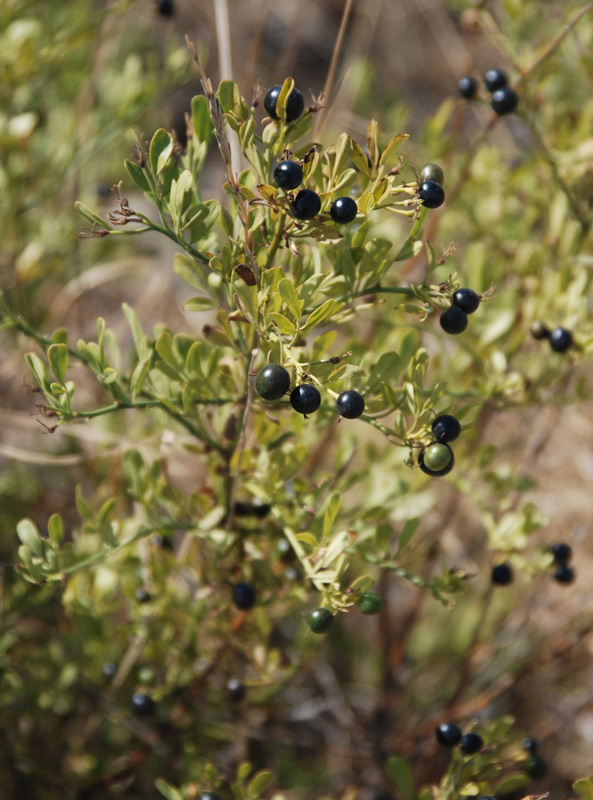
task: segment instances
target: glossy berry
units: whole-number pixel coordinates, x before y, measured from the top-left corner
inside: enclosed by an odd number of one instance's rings
[[[296,120],[302,115],[305,105],[302,93],[294,87],[286,99],[286,119],[288,123]],[[277,102],[283,86],[277,85],[268,90],[264,98],[264,108],[271,118],[278,119],[276,108]]]
[[[432,432],[435,438],[438,442],[449,443],[456,440],[459,436],[461,432],[461,426],[459,422],[454,416],[448,414],[444,414],[435,418],[432,424]]]
[[[485,86],[489,92],[493,93],[497,90],[507,86],[508,80],[506,73],[500,69],[494,68],[486,71],[483,77]]]
[[[236,607],[242,610],[250,610],[255,604],[256,599],[255,590],[252,584],[245,582],[240,582],[233,586],[232,596],[233,602]]]
[[[291,160],[287,160],[279,163],[275,169],[274,174],[274,179],[278,186],[285,190],[293,190],[299,187],[303,180],[303,170],[301,166],[298,162]]]
[[[170,17],[174,15],[175,9],[173,0],[157,0],[157,6],[158,12],[161,16]]]
[[[318,194],[312,190],[304,189],[299,192],[289,207],[291,213],[296,219],[303,220],[308,220],[314,218],[319,212],[321,208],[321,200]]]
[[[444,170],[437,164],[432,162],[425,165],[420,172],[420,176],[421,182],[433,181],[442,186],[444,183]]]
[[[330,214],[333,220],[337,224],[347,224],[353,221],[357,215],[358,209],[356,202],[351,197],[340,197],[332,203],[330,210]]]
[[[138,588],[135,593],[135,598],[138,603],[145,603],[150,601],[151,597],[149,593],[143,588]]]
[[[317,607],[310,610],[307,614],[306,619],[308,627],[313,633],[320,634],[326,633],[331,627],[333,623],[333,615],[329,609],[321,607]]]
[[[200,796],[200,800],[221,800],[220,796],[217,793],[209,791],[210,792],[203,792]]]
[[[280,539],[276,545],[276,550],[278,557],[282,560],[286,561],[292,557],[293,553],[292,547],[290,543],[287,539]]]
[[[476,733],[471,732],[464,735],[461,740],[460,748],[462,753],[466,755],[472,755],[480,751],[484,744],[482,737]]]
[[[462,288],[453,293],[452,300],[453,305],[463,310],[467,315],[475,312],[479,306],[481,298],[479,294],[473,290],[468,288]]]
[[[567,543],[558,543],[551,546],[550,550],[554,558],[554,562],[558,565],[565,565],[572,557],[572,548]]]
[[[440,184],[433,180],[428,180],[421,183],[418,188],[417,193],[418,197],[424,206],[430,209],[437,208],[442,205],[445,199],[445,193],[443,188]]]
[[[550,337],[550,331],[546,325],[540,321],[534,321],[530,327],[530,333],[532,337],[537,340],[542,340]]]
[[[239,702],[244,699],[246,693],[244,684],[237,679],[232,678],[228,680],[226,686],[226,690],[231,700],[235,702]]]
[[[491,106],[497,115],[502,116],[513,112],[517,108],[518,102],[518,94],[510,87],[503,87],[494,92],[491,99]]]
[[[379,613],[383,605],[383,599],[378,593],[371,591],[367,591],[360,595],[357,601],[357,608],[365,615],[374,615]]]
[[[449,334],[459,334],[466,330],[469,322],[467,313],[457,306],[453,305],[441,313],[439,320],[442,329]]]
[[[537,778],[543,777],[547,771],[547,764],[544,759],[536,755],[531,755],[524,763],[522,766],[524,771],[532,777]]]
[[[347,390],[339,395],[336,402],[336,408],[341,417],[349,419],[354,419],[359,417],[364,413],[365,407],[365,402],[363,396],[358,392],[354,390]]]
[[[115,674],[117,669],[115,663],[105,663],[102,669],[104,676],[108,678],[112,678]]]
[[[435,443],[428,446],[423,452],[423,461],[426,467],[433,471],[437,471],[438,472],[446,468],[451,459],[451,449],[445,444],[439,443]]]
[[[148,693],[135,693],[132,698],[132,710],[135,715],[140,716],[151,716],[156,710],[156,703]]]
[[[492,567],[491,574],[491,582],[496,585],[507,585],[511,583],[513,579],[513,574],[511,566],[505,562]]]
[[[570,567],[566,565],[559,565],[556,569],[554,573],[554,579],[558,582],[564,584],[569,584],[573,582],[575,577],[574,570]]]
[[[418,458],[418,464],[422,472],[432,477],[437,477],[444,476],[450,473],[455,464],[454,455],[449,445],[440,443],[435,443],[419,453]],[[440,448],[444,448],[448,451],[449,459],[445,467],[438,469],[434,469],[425,462],[426,452],[431,448],[439,448],[438,450],[431,450],[429,461],[441,463],[445,461],[446,457]]]
[[[290,395],[290,403],[294,410],[304,415],[308,415],[314,413],[319,407],[321,403],[321,395],[317,388],[311,384],[305,383],[298,386],[293,389]]]
[[[570,331],[561,327],[556,327],[550,334],[549,338],[550,346],[555,352],[562,353],[566,352],[573,344],[573,337]]]
[[[530,737],[528,737],[523,740],[522,746],[525,751],[532,754],[536,753],[537,749],[538,749],[539,743],[537,739]]]
[[[258,518],[264,518],[270,514],[271,508],[271,504],[264,502],[258,498],[255,498],[252,507],[252,514]]]
[[[440,745],[448,747],[453,747],[460,743],[462,738],[462,733],[459,727],[455,723],[447,722],[448,723],[443,723],[436,728],[435,735],[437,740]]]
[[[265,400],[278,400],[288,391],[290,384],[290,376],[287,370],[279,364],[270,364],[261,369],[257,376],[255,383],[256,392]]]
[[[493,796],[481,796],[477,799],[480,800],[498,800]]]
[[[458,82],[458,92],[461,97],[467,100],[475,98],[477,92],[478,84],[477,80],[470,76],[463,76]]]

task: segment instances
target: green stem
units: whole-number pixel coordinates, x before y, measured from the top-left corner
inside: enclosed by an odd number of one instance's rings
[[[284,229],[284,225],[286,218],[286,212],[282,211],[279,213],[274,232],[273,237],[269,245],[266,260],[263,269],[266,270],[270,268],[275,254],[282,240],[282,236]]]
[[[368,294],[404,294],[409,296],[416,297],[413,289],[406,287],[383,287],[378,285],[376,286],[368,287],[358,291],[354,291],[336,298],[332,298],[337,302],[348,302],[349,300],[364,296]],[[304,309],[303,313],[308,314],[313,312],[323,305],[323,302],[318,306],[311,307]]]

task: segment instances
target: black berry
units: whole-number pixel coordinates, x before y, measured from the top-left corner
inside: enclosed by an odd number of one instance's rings
[[[256,392],[265,400],[278,400],[288,391],[290,384],[290,376],[287,370],[279,364],[269,364],[258,373],[255,383]]]
[[[435,438],[438,442],[449,443],[456,440],[459,436],[461,432],[461,426],[459,422],[454,416],[448,414],[444,414],[437,417],[432,424],[432,432]]]
[[[173,0],[157,0],[157,6],[158,12],[161,16],[170,17],[174,15],[175,9]]]
[[[501,116],[514,112],[518,104],[518,94],[510,87],[504,87],[496,90],[493,94],[491,100],[491,106],[497,115]]]
[[[522,745],[523,749],[528,752],[533,754],[537,751],[539,744],[538,740],[532,737],[528,737],[524,739]]]
[[[200,800],[221,800],[220,796],[217,793],[213,792],[203,792],[200,796]]]
[[[299,163],[291,160],[279,162],[274,172],[274,179],[279,187],[285,190],[294,190],[303,182],[303,169]]]
[[[270,513],[271,509],[271,504],[264,502],[256,497],[253,503],[252,510],[253,515],[259,518],[265,518]]]
[[[244,684],[237,679],[232,678],[228,680],[226,686],[226,690],[231,700],[235,702],[239,702],[244,699],[246,693]]]
[[[293,550],[290,542],[286,539],[280,539],[276,545],[276,550],[277,554],[280,559],[285,561],[291,558],[293,554]]]
[[[232,596],[233,602],[238,609],[245,610],[249,610],[255,605],[256,597],[255,590],[252,584],[245,582],[240,582],[233,586]]]
[[[558,543],[551,546],[550,550],[554,558],[554,562],[558,565],[565,565],[572,557],[572,548],[567,543]]]
[[[286,118],[287,122],[292,122],[298,119],[302,115],[305,105],[303,96],[299,90],[294,87],[286,99]],[[264,107],[269,116],[274,119],[278,119],[276,108],[277,102],[283,86],[277,85],[268,90],[264,98]]]
[[[493,93],[502,88],[507,86],[508,80],[506,73],[500,69],[494,68],[486,71],[483,77],[485,86],[489,92]]]
[[[330,210],[330,214],[333,220],[337,224],[347,224],[353,221],[357,215],[358,209],[356,202],[351,197],[340,197],[332,203]]]
[[[491,574],[491,582],[496,585],[507,585],[511,583],[513,579],[513,574],[511,566],[505,562],[492,567]]]
[[[132,698],[132,710],[135,715],[140,716],[151,716],[156,710],[156,703],[148,693],[135,693]]]
[[[523,763],[523,770],[533,778],[539,778],[544,776],[547,771],[547,764],[544,759],[536,755],[532,755]]]
[[[462,288],[453,293],[452,300],[453,305],[462,309],[467,315],[475,312],[479,306],[481,298],[479,294],[473,290],[468,288]]]
[[[566,565],[559,565],[556,569],[554,573],[554,579],[558,582],[564,584],[569,584],[573,582],[575,577],[574,570],[570,567]]]
[[[467,100],[471,100],[476,96],[478,85],[478,83],[476,79],[470,76],[463,76],[458,82],[458,92],[461,97]]]
[[[331,627],[333,623],[333,615],[329,609],[321,607],[310,609],[306,617],[307,624],[309,628],[313,633],[322,634],[327,632]]]
[[[462,733],[459,727],[455,723],[447,722],[448,723],[443,723],[436,728],[435,735],[437,740],[440,745],[448,747],[453,747],[460,743],[462,738]]]
[[[464,735],[461,740],[460,748],[463,754],[470,755],[477,753],[482,749],[484,743],[482,737],[476,733],[471,732]]]
[[[498,800],[493,796],[481,796],[477,799],[480,800]]]
[[[433,180],[428,180],[421,183],[418,188],[417,193],[418,197],[424,206],[430,209],[436,208],[442,205],[445,199],[445,193],[443,188],[440,184]]]
[[[459,334],[466,330],[469,321],[467,313],[457,306],[453,305],[441,313],[439,321],[442,329],[449,334]]]
[[[336,402],[336,408],[340,416],[350,419],[354,419],[360,417],[363,413],[365,409],[365,402],[363,396],[355,390],[347,390],[339,395]]]
[[[437,164],[432,162],[425,165],[420,172],[420,176],[421,182],[433,181],[442,186],[444,183],[444,173],[442,168]]]
[[[304,415],[308,415],[314,413],[319,407],[321,403],[321,395],[317,388],[311,384],[304,383],[298,386],[293,389],[290,395],[290,403],[294,410]]]
[[[561,327],[556,327],[550,334],[549,338],[550,346],[555,352],[562,353],[566,352],[573,344],[573,337],[570,331]]]
[[[143,588],[138,588],[135,593],[135,598],[138,603],[145,603],[150,601],[151,597],[149,593]]]
[[[450,473],[454,466],[455,462],[453,451],[447,444],[436,443],[419,452],[418,459],[418,464],[422,472],[432,477],[437,477],[444,476]],[[444,462],[446,458],[440,448],[446,448],[449,455],[449,459],[445,466],[440,469],[435,469],[429,466],[425,462],[425,455],[430,449],[429,456],[429,461],[434,464]],[[436,448],[437,446],[440,450],[432,450],[429,448]]]
[[[532,337],[537,340],[542,340],[550,337],[550,331],[546,325],[540,321],[534,321],[530,327],[530,333]]]
[[[357,602],[358,609],[365,615],[374,615],[379,613],[383,605],[383,599],[378,593],[371,591],[367,591],[360,596]]]
[[[116,672],[116,665],[113,663],[107,663],[103,665],[102,671],[105,677],[110,678],[114,676]]]
[[[300,191],[290,205],[290,212],[296,219],[303,220],[308,220],[314,218],[319,212],[321,208],[321,200],[318,194],[311,190],[305,189]]]

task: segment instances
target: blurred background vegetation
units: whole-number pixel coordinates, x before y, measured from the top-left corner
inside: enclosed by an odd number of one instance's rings
[[[225,777],[242,758],[276,772],[276,787],[289,797],[398,795],[384,769],[391,754],[407,758],[419,785],[439,781],[450,758],[438,750],[432,728],[446,718],[488,720],[511,712],[521,732],[538,737],[550,771],[533,790],[568,796],[572,780],[590,771],[593,734],[590,502],[593,422],[586,355],[593,339],[590,300],[590,224],[593,199],[593,15],[588,13],[557,47],[549,47],[584,3],[525,0],[353,0],[319,137],[329,143],[342,129],[362,141],[369,117],[378,119],[382,134],[411,133],[405,159],[417,167],[434,160],[445,167],[448,199],[443,212],[431,216],[426,235],[440,251],[455,242],[451,268],[479,292],[496,283],[496,302],[485,304],[482,339],[460,353],[426,340],[436,372],[450,370],[485,400],[479,423],[467,434],[463,458],[478,463],[481,471],[430,489],[412,561],[438,573],[444,561],[476,576],[463,600],[449,611],[413,586],[383,574],[378,585],[387,602],[379,618],[339,625],[319,649],[294,618],[274,619],[269,685],[252,686],[246,703],[233,704],[223,689],[244,650],[252,650],[256,639],[234,642],[214,659],[190,659],[178,634],[186,591],[173,585],[163,605],[149,611],[133,599],[147,558],[163,579],[178,559],[180,542],[150,540],[135,555],[111,564],[89,590],[83,581],[60,590],[26,585],[15,572],[17,520],[30,516],[44,531],[49,515],[60,512],[68,529],[80,525],[73,487],[103,499],[115,493],[131,506],[122,488],[122,454],[134,443],[147,458],[165,458],[175,491],[189,491],[199,479],[187,454],[175,451],[156,425],[136,414],[46,432],[23,357],[33,344],[11,330],[0,337],[0,709],[0,798],[156,798],[155,777],[203,786],[203,758],[213,759]],[[91,337],[99,314],[124,342],[130,340],[120,303],[131,303],[147,331],[157,322],[195,333],[195,320],[180,310],[188,292],[171,271],[173,248],[153,237],[84,241],[74,200],[105,211],[112,207],[112,185],[125,177],[122,161],[160,126],[185,136],[184,113],[200,87],[183,38],[190,34],[214,83],[221,77],[215,1],[175,0],[173,15],[163,16],[151,0],[3,0],[0,11],[0,284],[11,307],[46,335],[67,326],[72,340]],[[292,75],[306,96],[323,90],[345,6],[344,0],[228,0],[233,76],[248,99],[257,80],[266,88]],[[489,585],[485,526],[475,508],[513,509],[519,498],[533,502],[550,520],[532,541],[511,590],[493,593]],[[501,65],[515,81],[544,55],[542,62],[520,86],[523,113],[493,124],[487,103],[465,103],[456,96],[457,79]],[[565,538],[577,553],[578,581],[570,588],[555,585],[549,574],[529,575],[529,553]],[[582,349],[571,361],[555,360],[527,335],[530,322],[537,319],[573,328]],[[164,697],[156,724],[129,718],[129,697],[141,685]],[[277,558],[278,591],[306,603],[307,589]],[[203,180],[203,197],[221,197],[222,166],[213,148]],[[383,484],[402,465],[400,452],[369,468],[372,480]],[[103,667],[128,656],[131,666],[121,686],[108,684]],[[416,280],[426,265],[414,259],[402,268],[402,280]],[[80,377],[91,403],[99,391]],[[280,539],[281,527],[272,522],[268,532]]]

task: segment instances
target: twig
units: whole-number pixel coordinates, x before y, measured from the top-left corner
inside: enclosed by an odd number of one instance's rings
[[[254,382],[251,377],[252,370],[260,347],[258,346],[252,350],[246,377],[246,401],[242,417],[239,423],[240,427],[240,435],[237,465],[230,494],[227,524],[228,529],[232,528],[235,506],[235,501],[241,473],[242,463],[245,446],[249,415],[252,407],[254,391]]]
[[[329,97],[333,84],[337,67],[337,64],[344,37],[345,31],[353,3],[353,0],[347,0],[342,16],[340,26],[333,49],[332,58],[324,86],[323,95],[329,104]],[[321,133],[326,118],[319,115],[317,119],[314,132],[314,137],[317,138]]]

